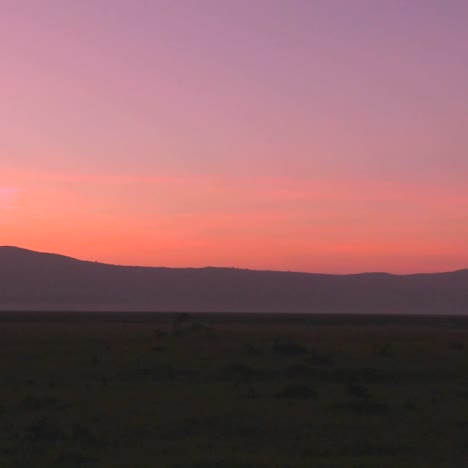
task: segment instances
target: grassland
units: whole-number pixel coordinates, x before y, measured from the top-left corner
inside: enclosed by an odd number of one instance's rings
[[[468,463],[468,318],[265,315],[82,313],[0,313],[0,467],[142,467],[315,467],[394,468],[467,467]]]

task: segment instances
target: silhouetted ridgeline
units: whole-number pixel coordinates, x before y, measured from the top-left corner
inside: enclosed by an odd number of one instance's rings
[[[40,253],[12,247],[0,247],[0,309],[64,309],[193,311],[351,313],[388,313],[461,314],[468,313],[468,269],[447,273],[404,275],[393,275],[382,273],[372,273],[349,275],[330,275],[286,272],[258,271],[222,268],[178,269],[116,266],[78,260],[58,255]]]

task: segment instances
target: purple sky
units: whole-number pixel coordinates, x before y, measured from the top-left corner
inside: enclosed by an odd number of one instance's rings
[[[468,1],[369,1],[255,0],[131,1],[3,0],[0,6],[0,242],[106,261],[174,266],[207,264],[333,272],[383,270],[410,272],[468,267],[468,27]]]

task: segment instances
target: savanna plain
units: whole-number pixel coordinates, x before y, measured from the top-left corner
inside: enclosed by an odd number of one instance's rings
[[[468,463],[468,317],[253,314],[210,314],[106,312],[1,312],[0,317],[0,467],[135,467],[139,468],[180,467],[297,467],[396,468],[467,467]]]

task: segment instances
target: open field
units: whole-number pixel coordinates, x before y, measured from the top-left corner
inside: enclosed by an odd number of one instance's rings
[[[245,467],[412,467],[468,467],[468,317],[311,316],[301,315],[98,313],[0,313],[0,395],[0,467]]]

